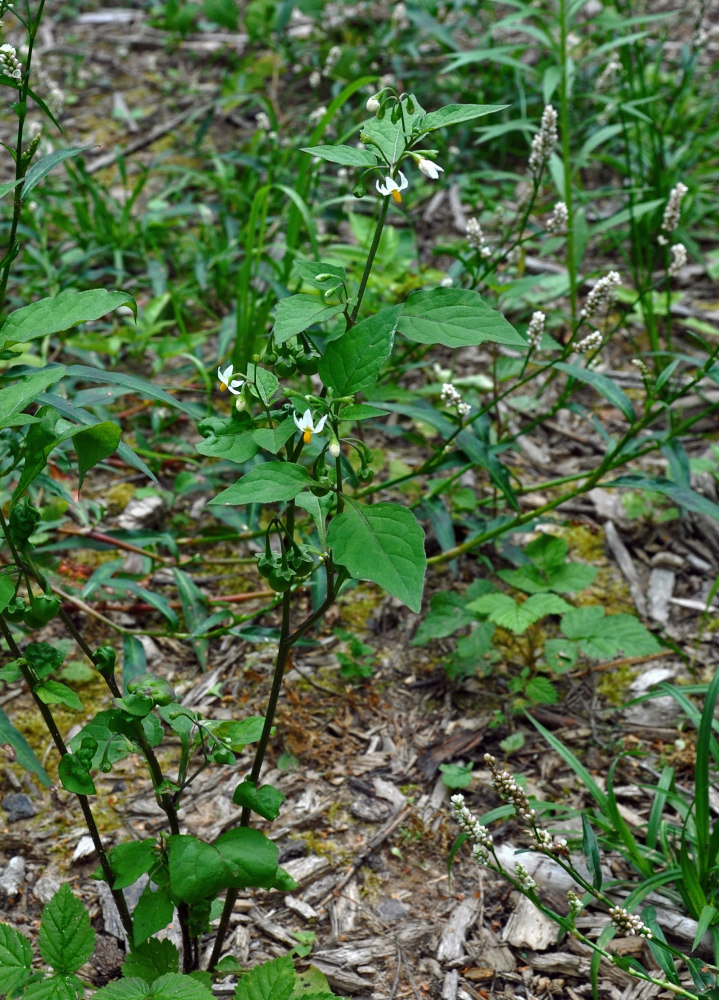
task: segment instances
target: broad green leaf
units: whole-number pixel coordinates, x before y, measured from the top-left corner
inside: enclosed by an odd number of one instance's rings
[[[581,591],[590,585],[594,580],[598,572],[597,568],[583,563],[567,563],[546,575],[535,565],[522,566],[514,570],[501,570],[496,573],[503,581],[519,589],[531,594],[552,591],[558,593],[565,593]]]
[[[486,615],[495,624],[508,629],[517,634],[523,633],[529,626],[549,614],[562,614],[570,609],[570,605],[555,594],[533,594],[520,604],[513,600],[508,594],[494,593],[481,596],[468,604],[467,609]]]
[[[89,916],[79,899],[74,896],[66,882],[58,890],[43,910],[38,939],[38,946],[43,959],[57,972],[63,974],[76,972],[93,954],[95,939],[95,933],[91,925]]]
[[[288,417],[274,428],[259,428],[254,431],[252,435],[254,441],[257,446],[270,453],[276,455],[295,432],[296,434],[296,426],[292,417]]]
[[[630,400],[616,382],[604,375],[592,369],[557,361],[553,367],[564,372],[574,378],[589,385],[621,412],[628,421],[632,422],[637,418]]]
[[[58,768],[59,777],[63,787],[74,794],[83,795],[96,795],[96,789],[87,766],[72,753],[68,753],[61,757]]]
[[[603,487],[625,487],[642,490],[657,492],[670,498],[675,504],[683,509],[702,513],[714,519],[719,521],[719,505],[711,500],[686,486],[682,486],[667,479],[644,476],[638,473],[629,473],[611,481],[602,483]]]
[[[45,704],[62,704],[72,709],[81,710],[83,706],[81,701],[75,692],[64,683],[52,680],[45,680],[35,687],[34,692],[41,701]]]
[[[81,489],[87,471],[114,453],[120,441],[121,435],[121,430],[120,426],[111,421],[105,421],[84,429],[72,435],[72,439],[78,459],[79,483],[78,489]]]
[[[61,379],[65,373],[65,367],[61,365],[54,365],[20,376],[15,376],[13,381],[7,376],[0,381],[0,427],[9,426],[14,416],[20,413],[29,405],[36,401],[37,397],[49,386]]]
[[[401,310],[400,306],[386,308],[355,325],[341,337],[329,343],[319,363],[319,373],[326,388],[332,389],[336,396],[350,396],[366,389],[377,381],[381,368],[391,353],[397,324]]]
[[[167,889],[158,888],[149,881],[145,886],[138,902],[133,912],[133,927],[135,944],[140,944],[172,923],[174,912],[174,906]]]
[[[410,113],[407,99],[402,100],[403,116],[393,123],[390,110],[382,119],[374,118],[364,121],[360,135],[363,141],[366,135],[382,151],[385,161],[394,167],[407,147],[407,141],[406,137],[416,124],[420,130],[425,116],[425,112],[413,93],[411,97],[415,109]]]
[[[122,966],[122,974],[124,978],[138,977],[151,984],[166,973],[179,973],[179,953],[177,947],[168,939],[151,938],[134,947],[127,955]]]
[[[286,955],[272,961],[257,966],[239,980],[234,995],[234,1000],[289,1000],[293,990],[295,981],[295,973],[291,958]]]
[[[32,946],[26,937],[5,923],[0,923],[0,994],[16,995],[31,976],[33,956]]]
[[[620,654],[627,656],[642,656],[660,652],[662,647],[651,632],[636,617],[626,614],[617,614],[606,616],[604,607],[591,605],[572,609],[561,618],[561,630],[567,637],[575,640],[581,652],[588,656],[598,659],[609,659]]]
[[[30,983],[23,994],[23,1000],[80,1000],[85,994],[85,985],[77,976],[70,974],[58,974]]]
[[[280,807],[285,798],[283,793],[271,785],[258,786],[248,778],[237,786],[233,795],[233,802],[239,806],[249,808],[271,822],[279,815]]]
[[[342,144],[338,145],[323,145],[301,148],[301,151],[330,162],[346,166],[356,166],[360,167],[373,166],[377,163],[376,157],[367,150]]]
[[[250,362],[247,368],[247,381],[252,387],[265,407],[269,405],[279,386],[279,380],[274,374]]]
[[[438,288],[430,291],[419,290],[410,294],[403,306],[397,327],[400,333],[411,341],[428,344],[440,344],[452,348],[475,346],[488,341],[495,342],[510,346],[526,348],[526,341],[499,312],[488,306],[476,292],[470,290]]]
[[[219,851],[226,863],[230,872],[230,880],[227,884],[237,888],[260,887],[270,888],[274,881],[278,866],[278,846],[257,829],[244,827],[237,827],[222,834],[216,839],[213,846]]]
[[[429,113],[424,117],[420,129],[425,132],[471,120],[480,117],[505,110],[510,105],[451,104]]]
[[[328,531],[328,540],[335,562],[346,568],[353,578],[370,580],[401,600],[414,612],[420,611],[426,564],[423,531],[411,512],[397,505],[383,502],[369,506],[348,508],[333,520]]]
[[[278,461],[264,463],[255,467],[235,484],[229,487],[210,500],[209,504],[241,505],[251,503],[270,503],[291,500],[314,482],[305,468],[296,464]]]
[[[532,678],[527,682],[523,689],[524,696],[533,704],[555,704],[559,699],[558,691],[548,678],[539,675]]]
[[[197,451],[204,455],[234,462],[242,466],[257,454],[258,446],[255,440],[251,420],[246,420],[246,426],[240,426],[232,420],[225,420],[215,417],[211,417],[201,422],[198,428],[204,439],[195,445]]]
[[[247,744],[258,741],[261,737],[263,731],[265,719],[261,716],[251,716],[241,720],[209,720],[203,721],[203,728],[217,738],[228,744],[233,751],[241,752]]]
[[[52,781],[25,738],[12,724],[4,712],[0,708],[0,744],[6,744],[12,747],[15,752],[17,761],[25,770],[34,775],[46,787],[50,787]]]
[[[476,615],[467,608],[467,600],[463,595],[447,591],[442,591],[431,596],[430,603],[430,609],[418,629],[412,641],[411,645],[421,645],[433,639],[446,637],[451,635],[460,628],[470,625],[475,621]]]
[[[93,1000],[214,1000],[214,995],[211,989],[195,978],[177,973],[167,973],[149,985],[142,979],[134,977],[118,980],[103,987],[93,995]]]
[[[280,345],[312,326],[332,317],[342,310],[341,303],[326,303],[321,296],[304,293],[300,293],[283,298],[278,302],[275,313],[275,324],[273,330],[273,336],[275,344]]]
[[[132,296],[123,291],[110,291],[103,289],[80,291],[68,289],[55,296],[38,300],[11,313],[0,329],[0,350],[11,343],[25,343],[37,338],[65,331],[81,323],[96,320],[120,306],[129,306],[136,315],[136,305]]]
[[[157,860],[157,838],[142,839],[118,844],[108,852],[109,861],[114,877],[112,885],[112,889],[123,889],[133,884],[138,878],[149,870]]]
[[[325,291],[329,288],[339,283],[346,284],[347,278],[345,269],[341,266],[323,261],[313,261],[297,258],[293,263],[304,283],[308,284],[321,291]]]
[[[230,869],[220,853],[214,846],[205,843],[191,835],[172,835],[167,838],[170,888],[174,897],[188,903],[193,903],[206,898],[212,898],[221,890],[231,884]]]
[[[544,654],[547,665],[553,673],[562,674],[573,668],[577,661],[578,651],[576,643],[567,639],[558,639],[550,639],[545,643]]]
[[[0,611],[2,611],[13,597],[15,593],[15,586],[14,581],[10,573],[0,573]]]
[[[75,157],[91,147],[76,147],[53,151],[32,164],[25,175],[22,195],[24,201],[36,185],[60,163],[70,158]]]
[[[13,499],[19,499],[27,489],[44,469],[48,458],[53,449],[61,442],[63,436],[56,434],[57,415],[51,412],[47,408],[43,408],[37,415],[42,417],[38,422],[31,424],[26,433],[24,447],[25,459],[22,471],[13,492]]]
[[[290,1000],[337,1000],[330,988],[326,976],[313,964],[307,971],[295,974],[295,983]]]
[[[378,407],[364,403],[354,403],[342,407],[338,418],[342,421],[349,421],[354,422],[369,419],[383,418],[387,416],[387,411]]]

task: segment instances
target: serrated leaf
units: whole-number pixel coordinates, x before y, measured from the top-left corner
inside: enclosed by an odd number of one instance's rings
[[[520,634],[537,621],[549,614],[563,614],[571,606],[561,598],[553,594],[534,594],[520,604],[512,599],[508,594],[494,593],[481,596],[468,604],[468,609],[487,615],[489,619],[497,625],[508,629],[516,634]]]
[[[247,974],[240,979],[236,987],[233,1000],[289,1000],[295,984],[295,974],[292,961],[287,955],[255,967]]]
[[[421,128],[422,132],[430,131],[467,121],[490,114],[499,112],[506,109],[510,105],[451,104],[427,114],[423,120]]]
[[[583,590],[593,582],[598,572],[597,568],[584,563],[568,563],[554,570],[550,575],[546,575],[535,565],[523,566],[514,570],[501,570],[496,573],[503,581],[519,589],[531,594],[547,592],[569,593]]]
[[[571,669],[576,664],[578,652],[577,646],[574,642],[567,639],[549,639],[545,645],[544,654],[547,665],[553,673],[561,674],[566,672]]]
[[[403,306],[397,327],[400,333],[411,341],[428,344],[440,344],[452,348],[475,346],[488,341],[499,343],[509,346],[526,348],[526,341],[512,326],[503,315],[486,304],[478,293],[464,289],[437,288],[430,291],[419,290],[410,294]]]
[[[333,303],[329,304],[320,296],[303,293],[300,293],[283,298],[278,302],[275,313],[275,324],[273,330],[273,336],[275,344],[280,345],[316,324],[331,318],[343,309],[341,303]]]
[[[337,145],[321,145],[301,148],[301,151],[330,162],[346,166],[357,166],[361,167],[374,166],[377,161],[375,156],[367,150],[342,144]]]
[[[127,955],[122,966],[122,974],[124,978],[139,978],[150,984],[168,973],[179,973],[179,953],[177,947],[168,939],[151,938],[134,947]]]
[[[564,372],[574,378],[589,385],[619,410],[630,423],[637,419],[630,400],[616,382],[604,375],[591,369],[585,368],[578,365],[556,362],[554,367]]]
[[[337,1000],[330,988],[326,976],[317,967],[313,965],[303,973],[296,973],[294,985],[290,1000]]]
[[[590,657],[597,659],[609,659],[621,654],[625,656],[642,656],[660,652],[662,647],[651,632],[636,618],[627,614],[618,614],[606,616],[603,606],[586,606],[573,609],[563,616],[561,622],[561,630],[567,637],[575,640],[581,652]]]
[[[555,704],[558,700],[559,695],[554,685],[546,677],[540,676],[536,676],[528,681],[523,690],[524,696],[533,704]]]
[[[112,421],[104,421],[93,426],[83,429],[72,435],[73,442],[78,460],[79,481],[78,490],[81,489],[87,471],[114,453],[120,441],[121,435],[121,428]]]
[[[30,978],[33,955],[32,947],[28,939],[13,928],[6,924],[0,922],[0,994],[15,995]]]
[[[420,612],[426,565],[424,546],[424,532],[410,511],[391,503],[379,503],[361,508],[349,507],[332,521],[328,531],[328,540],[335,562],[346,568],[353,578],[371,580],[402,601],[414,612]]]
[[[93,952],[95,940],[95,933],[91,925],[89,916],[79,899],[75,897],[66,882],[58,890],[43,910],[38,938],[38,946],[43,959],[58,973],[63,974],[74,973],[89,959]]]
[[[278,817],[281,805],[285,798],[284,794],[278,789],[270,785],[258,786],[249,779],[246,779],[237,786],[233,795],[233,802],[239,806],[248,808],[269,821],[273,821]]]
[[[8,744],[14,749],[17,761],[26,771],[35,775],[45,787],[50,787],[52,781],[24,736],[12,724],[4,712],[0,708],[0,744]]]
[[[253,468],[235,484],[227,488],[209,501],[210,505],[224,504],[237,505],[252,503],[270,503],[291,500],[314,482],[305,468],[296,464],[278,461],[264,463]]]
[[[82,1000],[85,994],[85,984],[77,977],[73,975],[53,975],[46,978],[30,983],[23,994],[24,1000]]]
[[[134,977],[113,982],[97,991],[92,1000],[215,1000],[212,990],[194,978],[176,973],[167,973],[159,978],[150,986],[142,979]]]
[[[80,323],[97,320],[120,306],[129,306],[136,315],[137,308],[133,297],[126,292],[95,289],[80,291],[68,289],[55,296],[38,300],[16,310],[10,314],[0,329],[1,349],[11,343],[25,343],[37,338],[69,330]]]
[[[329,343],[319,363],[319,373],[325,386],[333,390],[336,396],[350,396],[366,389],[377,381],[381,368],[391,353],[401,306],[386,308],[358,323],[341,337]]]

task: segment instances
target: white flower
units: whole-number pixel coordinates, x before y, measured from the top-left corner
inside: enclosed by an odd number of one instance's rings
[[[371,113],[376,113],[380,109],[381,105],[379,98],[378,100],[379,95],[374,95],[369,98],[366,103],[366,110]]]
[[[397,203],[401,203],[402,200],[400,192],[408,187],[408,181],[404,174],[399,170],[397,174],[399,183],[393,178],[389,176],[384,178],[384,184],[377,180],[376,185],[378,192],[384,196],[392,195],[393,200]]]
[[[296,412],[292,415],[298,430],[302,432],[304,444],[310,444],[313,433],[318,435],[321,433],[327,418],[327,414],[322,416],[315,425],[313,421],[309,407],[300,418]]]
[[[670,251],[672,258],[668,271],[669,275],[674,276],[678,274],[682,267],[687,264],[688,256],[686,247],[681,243],[676,243],[670,247]]]
[[[417,160],[417,164],[421,172],[430,179],[435,180],[439,177],[439,173],[443,172],[443,168],[432,161],[423,157],[419,157]]]
[[[533,312],[528,326],[527,333],[528,342],[532,349],[538,349],[541,343],[544,331],[546,316],[544,312],[538,310]]]
[[[224,371],[218,366],[217,374],[220,384],[220,391],[228,390],[235,395],[239,395],[245,383],[244,380],[233,378],[233,367],[230,363]]]
[[[556,111],[551,104],[544,107],[540,123],[540,128],[533,138],[528,164],[533,174],[538,175],[548,161],[554,148],[558,141],[557,125],[558,117]]]

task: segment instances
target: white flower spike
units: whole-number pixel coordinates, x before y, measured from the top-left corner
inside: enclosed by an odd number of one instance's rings
[[[300,432],[302,432],[304,444],[308,444],[311,442],[313,433],[319,435],[322,431],[327,418],[327,414],[322,416],[315,426],[309,407],[301,417],[295,412],[293,416],[295,424]]]
[[[408,181],[404,174],[399,170],[397,174],[399,184],[394,178],[387,176],[384,180],[384,184],[377,180],[376,185],[378,192],[384,196],[391,195],[394,201],[399,204],[402,200],[400,192],[408,187]]]
[[[219,366],[217,373],[220,384],[220,391],[228,391],[235,395],[239,395],[245,383],[244,380],[233,378],[233,367],[231,364],[223,371]]]
[[[432,161],[421,156],[417,161],[418,168],[424,175],[433,180],[438,179],[440,173],[445,169]]]

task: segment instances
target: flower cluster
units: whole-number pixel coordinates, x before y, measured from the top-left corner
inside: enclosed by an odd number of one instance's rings
[[[687,263],[688,258],[686,246],[681,243],[677,243],[670,246],[670,251],[672,259],[668,269],[669,276],[676,276],[679,272]]]
[[[556,111],[551,104],[544,107],[540,123],[540,129],[533,139],[528,164],[531,171],[535,176],[539,174],[548,161],[554,148],[558,141],[557,123],[558,117]]]
[[[467,220],[466,227],[467,243],[470,248],[479,250],[481,256],[486,258],[491,255],[491,250],[488,244],[486,243],[480,222],[476,217],[472,217]]]
[[[539,349],[543,336],[546,317],[544,312],[538,310],[533,312],[527,331],[527,336],[530,347],[534,350]]]
[[[569,218],[567,204],[563,201],[558,201],[555,205],[546,223],[546,228],[549,233],[561,233],[566,232]]]
[[[688,190],[687,186],[679,181],[671,190],[669,196],[664,212],[661,228],[662,232],[658,238],[659,245],[667,245],[668,239],[666,234],[670,234],[677,226],[679,222],[681,211],[681,203]]]
[[[536,828],[531,831],[538,849],[544,853],[565,858],[569,858],[569,853],[566,838],[555,839],[550,832],[542,828]]]
[[[518,861],[515,861],[514,867],[516,877],[520,887],[524,892],[531,893],[536,889],[537,885],[536,881],[531,877],[525,866]]]
[[[22,76],[22,66],[17,57],[17,52],[15,47],[10,44],[6,43],[0,46],[0,72],[5,75],[17,80],[20,80]]]
[[[639,916],[631,913],[622,907],[618,906],[610,907],[609,914],[612,922],[618,929],[624,933],[635,936],[641,935],[650,938],[653,936],[651,931]]]
[[[486,864],[494,850],[493,839],[487,827],[483,826],[472,814],[465,804],[464,796],[458,793],[452,796],[450,800],[453,809],[455,820],[473,845],[472,857],[476,862]]]
[[[597,94],[602,93],[610,89],[622,67],[616,56],[612,56],[603,69],[597,78],[594,85],[594,90]]]
[[[581,898],[572,890],[567,890],[567,897],[570,915],[574,918],[580,915],[583,909],[583,903]]]
[[[602,343],[602,335],[600,331],[596,330],[591,333],[575,344],[573,345],[572,350],[577,353],[584,354],[599,348]]]
[[[530,805],[527,795],[520,787],[511,773],[505,770],[501,770],[497,767],[496,760],[491,754],[485,754],[484,759],[492,776],[492,785],[503,800],[511,802],[518,816],[527,823],[533,823],[537,813]]]
[[[616,299],[617,290],[621,284],[621,279],[617,271],[612,270],[597,281],[589,294],[585,306],[579,315],[584,319],[590,319],[599,312],[606,313]]]
[[[447,406],[455,406],[459,417],[467,416],[471,410],[471,406],[463,402],[461,394],[452,383],[445,382],[442,386],[440,397],[441,401]]]

